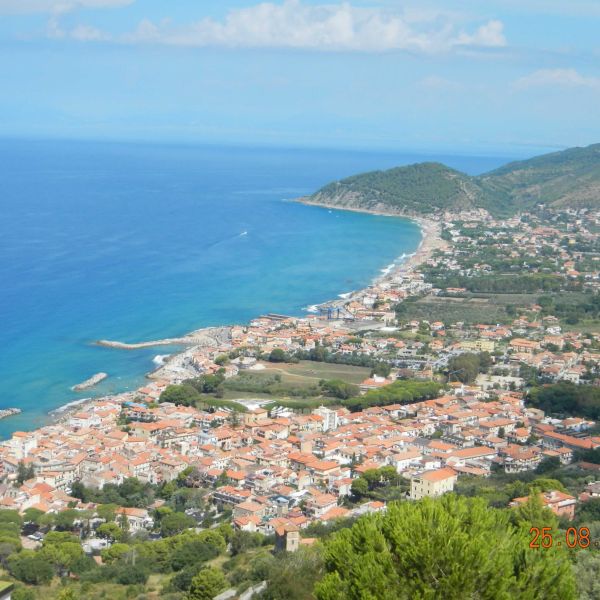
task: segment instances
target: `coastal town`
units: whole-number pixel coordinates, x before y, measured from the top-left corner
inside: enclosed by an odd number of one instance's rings
[[[84,401],[66,409],[51,423],[32,432],[16,432],[0,446],[2,473],[0,509],[55,517],[69,512],[72,527],[92,522],[80,544],[100,561],[117,537],[97,535],[106,520],[101,503],[88,500],[86,490],[116,489],[133,481],[160,491],[181,485],[199,493],[196,501],[184,506],[188,529],[199,531],[225,523],[237,531],[274,536],[275,550],[293,552],[316,541],[306,531],[370,513],[386,511],[388,496],[374,497],[368,490],[389,484],[389,499],[411,501],[459,490],[462,481],[485,480],[498,473],[531,474],[547,464],[562,467],[575,463],[590,472],[585,487],[571,494],[563,489],[542,489],[542,503],[563,519],[574,519],[577,507],[600,495],[600,466],[583,460],[584,454],[600,447],[600,433],[592,414],[547,410],[535,403],[531,388],[548,386],[595,387],[600,380],[600,331],[597,326],[600,259],[596,230],[600,227],[600,212],[568,210],[544,217],[528,214],[497,221],[481,210],[442,216],[436,221],[422,221],[424,238],[416,253],[392,267],[368,287],[311,309],[307,316],[263,315],[247,324],[201,330],[176,340],[187,349],[167,357],[138,390]],[[152,501],[113,507],[129,533],[161,535],[161,517],[167,509],[165,499],[154,493]],[[43,543],[43,526],[26,539],[33,548]],[[524,503],[528,496],[510,498],[509,507]],[[528,275],[506,276],[515,265]],[[118,352],[130,346],[104,340]],[[163,339],[130,347],[166,344]],[[295,377],[303,384],[289,386]]]

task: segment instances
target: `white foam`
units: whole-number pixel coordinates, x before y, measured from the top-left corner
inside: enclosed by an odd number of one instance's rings
[[[49,412],[52,413],[61,413],[67,410],[72,407],[85,403],[93,399],[89,397],[73,401],[61,406],[58,408],[51,411]]]
[[[169,354],[165,354],[167,355],[157,355],[154,357],[152,362],[157,365],[160,366],[164,365],[168,357],[172,355]]]
[[[394,262],[392,263],[389,264],[389,265],[379,271],[384,275],[387,275],[392,272],[395,267],[396,267],[396,263]]]

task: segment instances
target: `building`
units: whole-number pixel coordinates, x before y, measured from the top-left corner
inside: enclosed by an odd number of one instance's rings
[[[286,524],[279,527],[275,530],[275,551],[280,552],[284,551],[289,552],[293,552],[297,551],[300,543],[300,535],[298,527],[290,523],[291,524]]]
[[[574,519],[575,513],[576,499],[571,495],[555,490],[541,493],[542,503],[554,513],[558,516],[565,516],[570,520]],[[516,498],[510,503],[510,507],[516,507],[528,501],[529,496]]]
[[[418,476],[414,477],[411,481],[411,485],[410,498],[414,500],[418,500],[426,496],[433,497],[443,495],[444,493],[452,491],[457,479],[457,472],[450,468],[444,468],[425,472]]]
[[[313,413],[322,417],[323,419],[323,430],[324,432],[337,429],[338,427],[338,416],[336,410],[329,409],[323,406],[321,406],[314,410]]]

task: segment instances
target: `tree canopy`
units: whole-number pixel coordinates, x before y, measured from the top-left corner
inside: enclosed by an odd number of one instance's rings
[[[325,543],[324,560],[326,575],[314,588],[317,600],[412,599],[462,600],[466,598],[490,599],[567,600],[576,599],[575,584],[567,553],[563,550],[555,548],[538,552],[529,548],[528,527],[511,525],[509,512],[489,508],[483,500],[450,495],[435,500],[428,498],[416,503],[392,503],[385,514],[372,515],[359,520],[351,528],[338,531]]]

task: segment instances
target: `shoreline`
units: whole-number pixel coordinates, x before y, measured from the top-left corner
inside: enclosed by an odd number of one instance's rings
[[[334,210],[358,212],[380,216],[405,218],[417,224],[421,232],[421,240],[413,253],[401,255],[388,265],[384,266],[379,275],[375,276],[367,286],[342,294],[338,298],[312,305],[310,307],[343,306],[370,288],[411,272],[428,258],[434,250],[445,248],[448,244],[440,237],[440,223],[436,220],[416,215],[403,214],[397,211],[378,209],[369,209],[353,207],[342,207],[326,203],[310,201],[306,198],[299,198],[291,201],[303,204]],[[169,355],[164,364],[146,373],[145,378],[152,380],[166,378],[177,379],[177,374],[182,368],[177,364],[184,360],[199,347],[217,346],[231,338],[231,329],[239,324],[211,326],[194,330],[177,337],[137,342],[123,342],[115,340],[97,340],[93,344],[104,347],[127,351],[155,347],[184,345],[188,347]],[[125,401],[136,392],[125,391],[114,394],[87,398],[71,401],[47,412],[48,421],[45,425],[57,424],[68,419],[72,414],[109,399],[116,402]]]
[[[401,257],[397,257],[394,261],[385,267],[380,275],[374,278],[369,286],[340,295],[338,299],[327,301],[310,306],[317,308],[321,307],[342,305],[352,301],[355,297],[374,285],[380,284],[412,271],[421,264],[426,261],[435,250],[448,248],[448,243],[441,238],[441,225],[438,220],[420,215],[410,214],[382,208],[371,209],[358,207],[349,207],[311,200],[307,197],[302,197],[293,201],[306,205],[324,208],[331,210],[348,211],[387,217],[402,218],[413,221],[419,226],[421,233],[421,240],[414,252],[407,254],[403,260],[399,261]]]

